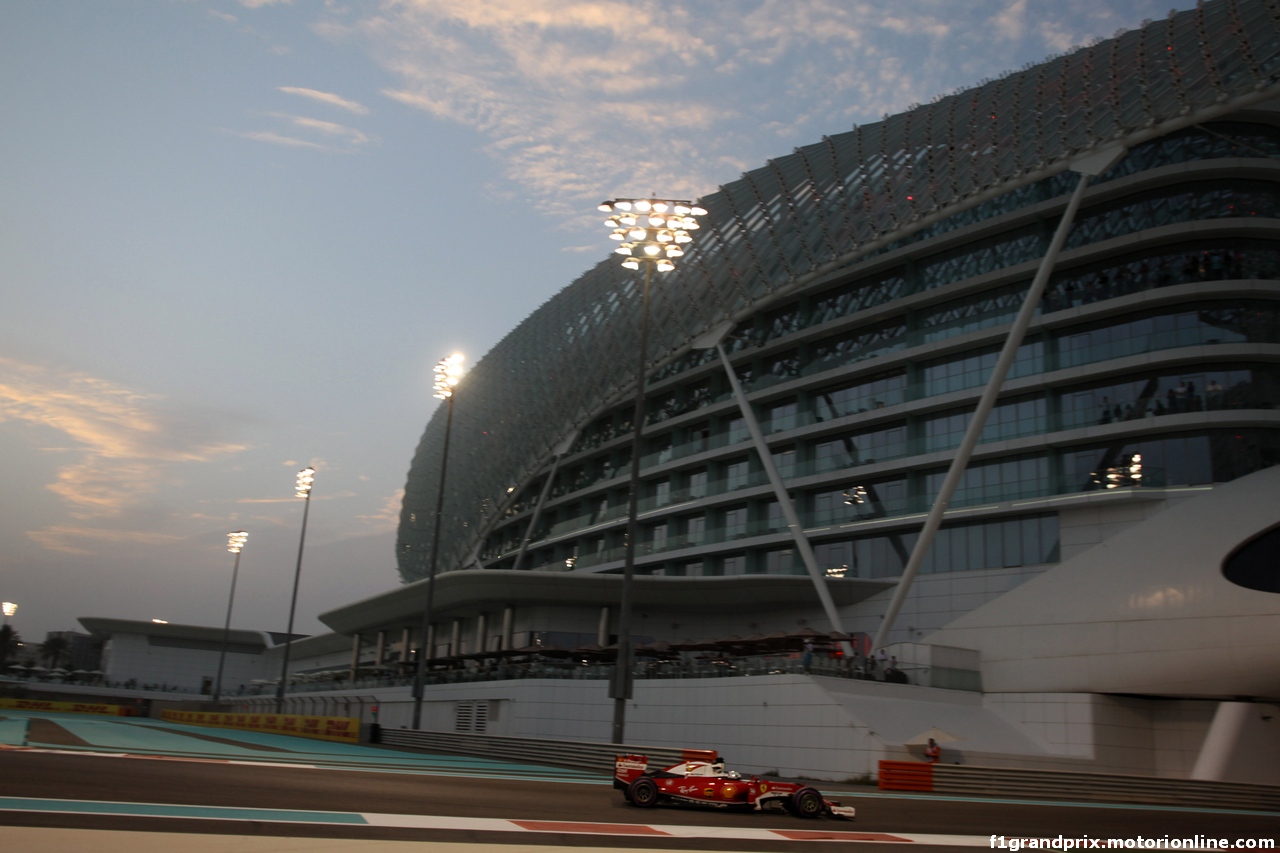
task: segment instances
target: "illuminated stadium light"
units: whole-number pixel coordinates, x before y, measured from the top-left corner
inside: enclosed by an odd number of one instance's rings
[[[612,215],[604,223],[611,231],[609,238],[623,243],[614,251],[629,258],[621,263],[624,268],[638,270],[641,264],[632,258],[639,255],[652,262],[651,269],[664,272],[676,269],[671,259],[683,256],[684,252],[675,245],[691,242],[692,238],[688,232],[698,228],[697,216],[705,215],[707,211],[689,202],[655,199],[618,199],[601,203],[597,209]],[[643,215],[638,217],[632,210]]]
[[[862,505],[866,503],[868,499],[868,490],[863,486],[860,485],[851,487],[843,492],[842,496],[845,504],[852,506]]]
[[[301,470],[297,473],[296,482],[295,497],[308,498],[314,482],[315,468],[308,467]]]
[[[228,538],[228,551],[235,554],[239,554],[247,541],[248,534],[244,531],[235,531],[227,534]]]
[[[435,397],[441,399],[449,399],[453,394],[453,389],[459,382],[464,372],[465,356],[460,353],[455,353],[439,361],[433,369],[435,376],[433,387]]]

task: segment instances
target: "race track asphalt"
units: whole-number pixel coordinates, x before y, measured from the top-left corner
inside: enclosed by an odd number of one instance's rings
[[[882,794],[870,788],[836,797],[859,808],[857,821],[803,821],[784,814],[751,814],[677,807],[641,810],[626,805],[605,774],[454,756],[430,755],[137,720],[89,719],[47,714],[30,716],[23,742],[0,750],[0,836],[25,846],[2,846],[24,853],[46,832],[97,831],[94,850],[138,850],[138,844],[161,836],[132,837],[131,832],[177,833],[214,845],[250,838],[264,839],[268,850],[327,849],[333,843],[412,841],[432,845],[505,845],[508,850],[554,847],[584,849],[813,850],[817,839],[793,840],[797,832],[828,833],[821,850],[900,849],[903,841],[918,847],[973,846],[990,835],[1013,837],[1163,837],[1215,836],[1274,838],[1280,833],[1280,814],[1002,801]],[[625,826],[608,832],[648,833],[648,825],[669,826],[670,832],[604,836],[578,827],[584,822]],[[81,837],[66,836],[65,847],[34,847],[30,850],[84,849]],[[252,809],[324,815],[296,821]],[[182,843],[189,850],[259,849],[200,845]],[[493,826],[521,821],[522,832],[493,830]],[[315,848],[293,846],[286,839],[316,839]],[[920,836],[965,837],[969,840],[940,842]],[[365,822],[330,816],[375,816]],[[89,801],[91,808],[55,801]],[[694,840],[673,833],[703,833]]]

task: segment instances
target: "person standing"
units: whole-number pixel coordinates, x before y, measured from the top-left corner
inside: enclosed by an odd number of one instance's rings
[[[939,763],[941,755],[941,748],[936,742],[934,738],[929,738],[925,751],[926,762],[931,763]]]

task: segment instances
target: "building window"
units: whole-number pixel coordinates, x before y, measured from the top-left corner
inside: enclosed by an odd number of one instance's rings
[[[992,410],[980,438],[982,443],[1044,433],[1047,428],[1046,416],[1047,408],[1044,396],[1035,396],[1002,402]],[[972,409],[967,409],[927,418],[922,425],[926,452],[955,448],[959,445],[972,419]]]
[[[802,564],[798,561],[792,548],[769,550],[763,555],[762,566],[765,574],[779,575],[804,574],[805,570]]]
[[[688,487],[690,498],[701,498],[707,496],[708,476],[706,469],[702,469],[688,473]]]
[[[827,576],[836,578],[851,577],[858,577],[857,567],[854,563],[852,540],[818,543],[813,546],[818,569]]]
[[[745,506],[724,509],[722,516],[722,531],[724,540],[746,537],[748,529],[748,512]]]
[[[1191,411],[1208,411],[1238,409],[1273,408],[1280,406],[1280,369],[1270,365],[1228,366],[1197,366],[1191,369],[1173,367],[1154,370],[1087,386],[1067,389],[1059,393],[1061,428],[1066,429],[1097,424],[1106,424]]]
[[[820,421],[833,419],[901,403],[905,400],[906,382],[905,372],[899,371],[884,374],[853,384],[822,390],[814,395],[815,418]]]
[[[706,540],[706,520],[705,515],[688,516],[680,520],[681,531],[679,547],[691,547],[703,544]]]
[[[778,432],[794,428],[797,424],[797,404],[795,399],[772,405],[767,410],[767,432]]]

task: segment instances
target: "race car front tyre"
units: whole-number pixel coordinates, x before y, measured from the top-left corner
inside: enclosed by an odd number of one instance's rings
[[[791,799],[791,810],[797,817],[806,818],[816,818],[822,815],[825,810],[825,805],[822,795],[815,789],[807,787],[796,792]]]
[[[633,805],[643,808],[650,808],[656,805],[659,794],[657,786],[653,779],[645,776],[641,776],[632,781],[627,791],[627,798]]]

